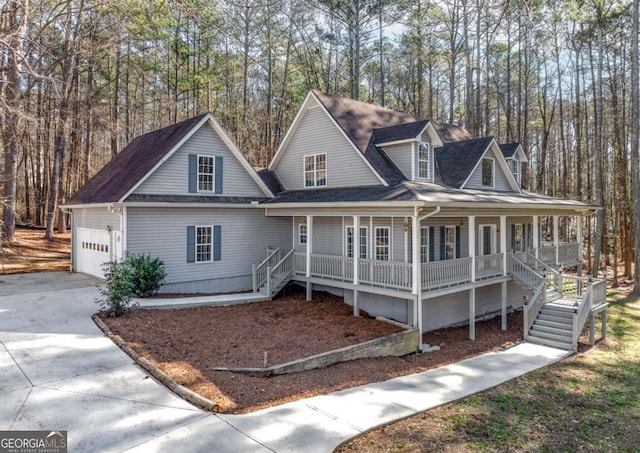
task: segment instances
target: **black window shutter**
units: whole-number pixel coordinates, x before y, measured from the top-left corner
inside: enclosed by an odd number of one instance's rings
[[[215,156],[215,193],[219,194],[223,192],[223,158],[220,156]]]
[[[190,263],[195,262],[195,247],[196,249],[195,242],[195,226],[187,226],[187,262]]]
[[[445,232],[446,230],[444,226],[440,226],[440,254],[439,258],[440,260],[444,260],[446,259],[445,246]]]
[[[429,261],[432,262],[435,260],[435,229],[432,225],[429,228]]]
[[[221,261],[221,226],[213,226],[213,261]]]
[[[516,250],[515,251],[516,244],[516,226],[515,224],[511,224],[511,249],[514,253]]]
[[[456,226],[455,235],[455,242],[456,240],[455,249],[456,258],[460,258],[461,256],[461,250],[460,231],[460,226]]]
[[[189,154],[188,159],[188,166],[189,164],[188,173],[189,180],[188,183],[188,189],[189,193],[197,193],[198,186],[197,169],[198,162],[197,161],[197,154]]]

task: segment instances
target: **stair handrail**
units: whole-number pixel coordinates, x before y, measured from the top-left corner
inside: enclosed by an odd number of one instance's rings
[[[547,282],[546,277],[538,273],[531,267],[513,255],[511,255],[511,274],[526,285],[534,289],[538,288],[542,282]]]
[[[577,351],[577,347],[578,339],[586,322],[588,316],[593,306],[593,297],[594,293],[593,288],[593,282],[589,281],[587,290],[578,304],[575,308],[573,316],[573,326],[572,347],[574,351]]]
[[[546,297],[547,280],[543,278],[536,288],[530,300],[525,300],[523,308],[524,334],[524,339],[528,340],[529,331],[545,303]]]
[[[283,258],[272,267],[267,267],[266,292],[270,299],[276,294],[271,294],[275,288],[277,288],[278,284],[292,277],[294,273],[294,253],[295,249],[291,249]]]
[[[257,292],[260,287],[267,281],[267,269],[272,263],[276,263],[280,260],[281,250],[279,246],[267,254],[267,256],[262,262],[257,265],[252,265],[252,270],[253,292]]]
[[[535,256],[531,253],[527,252],[526,256],[527,262],[526,264],[530,267],[535,270],[540,269],[542,270],[542,275],[548,279],[549,285],[553,287],[558,293],[561,297],[563,294],[563,274]],[[533,265],[528,264],[532,263]]]

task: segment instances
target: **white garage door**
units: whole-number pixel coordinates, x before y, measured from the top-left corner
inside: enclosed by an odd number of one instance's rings
[[[104,272],[102,268],[103,263],[121,258],[120,247],[121,249],[121,234],[117,231],[110,232],[100,229],[80,228],[76,228],[75,242],[77,262],[76,267],[76,271],[86,273],[100,278],[104,278]]]

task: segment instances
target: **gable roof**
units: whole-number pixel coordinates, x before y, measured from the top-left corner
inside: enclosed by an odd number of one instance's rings
[[[383,134],[391,136],[398,134],[405,136],[415,130],[420,126],[424,127],[429,121],[404,112],[350,99],[325,94],[314,90],[313,94],[375,170],[389,184],[395,184],[406,179],[402,173],[386,155],[376,147],[374,142],[382,143],[382,140],[374,139],[374,130],[378,129]],[[433,121],[436,131],[443,141],[470,137],[468,132],[462,128]],[[388,128],[400,125],[404,126],[394,130]],[[418,135],[419,129],[414,136]]]
[[[205,121],[207,114],[203,114],[164,128],[138,136],[133,140],[69,199],[67,204],[118,202],[127,194],[129,190],[141,180],[159,161],[195,127]]]
[[[374,129],[373,136],[373,140],[376,145],[386,143],[410,139],[413,139],[419,135],[426,127],[429,122],[430,121],[425,119],[403,124]]]
[[[486,151],[494,139],[489,137],[446,143],[441,147],[435,149],[435,153],[436,167],[441,181],[446,185],[456,188],[462,187],[477,164],[480,158]]]
[[[205,123],[209,123],[225,144],[245,168],[261,189],[268,196],[273,196],[266,184],[258,177],[256,173],[210,113],[206,113],[136,137],[118,154],[69,199],[66,204],[110,203],[123,201],[159,166]]]
[[[517,150],[520,145],[519,143],[515,142],[511,143],[500,144],[499,146],[502,153],[505,158],[509,158],[513,157]]]

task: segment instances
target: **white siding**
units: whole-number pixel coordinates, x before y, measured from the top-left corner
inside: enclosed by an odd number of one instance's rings
[[[305,155],[327,153],[327,188],[380,185],[380,181],[354,148],[348,140],[320,107],[307,110],[298,125],[286,148],[280,151],[283,153],[274,169],[281,182],[287,190],[304,189],[303,160]]]
[[[469,290],[423,301],[423,331],[429,331],[458,324],[464,324],[469,322]],[[476,289],[476,318],[492,314],[498,314],[501,309],[501,283]],[[512,281],[507,283],[507,306],[516,309],[522,307],[524,291]]]
[[[408,180],[412,180],[412,143],[403,143],[395,145],[386,146],[382,149],[394,163],[402,172]],[[417,165],[416,170],[417,172]]]
[[[491,190],[512,192],[511,187],[504,173],[495,156],[492,149],[489,149],[485,155],[485,157],[494,159],[494,187],[489,190]],[[465,188],[472,189],[489,189],[482,185],[482,163],[480,162],[466,184]]]
[[[149,254],[163,260],[167,271],[167,283],[189,282],[214,279],[227,279],[245,276],[244,282],[250,282],[251,268],[252,264],[258,264],[265,256],[265,246],[281,247],[288,250],[290,246],[290,219],[278,218],[265,218],[263,210],[253,209],[209,209],[205,208],[193,209],[167,208],[128,208],[127,221],[128,252]],[[206,263],[187,263],[187,228],[191,225],[222,225],[222,260]],[[249,288],[235,288],[239,290]]]
[[[73,224],[74,228],[80,227],[81,228],[102,229],[106,231],[108,225],[114,231],[120,231],[120,214],[111,212],[108,211],[106,207],[101,208],[72,208]]]
[[[134,191],[135,194],[193,195],[189,193],[188,154],[197,154],[213,156],[221,156],[223,160],[223,196],[265,197],[264,193],[208,123],[206,123],[197,131],[165,162]],[[212,193],[202,193],[208,195]]]

